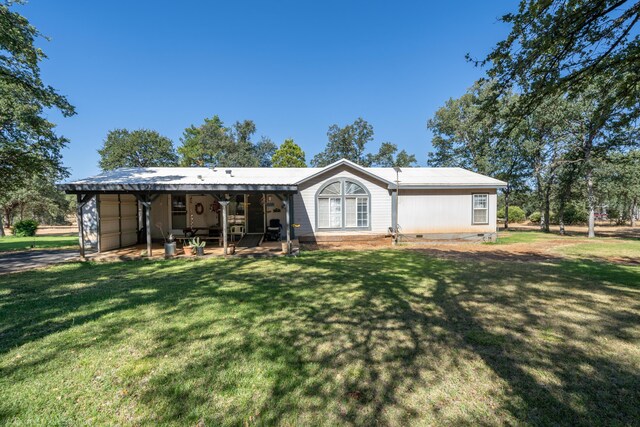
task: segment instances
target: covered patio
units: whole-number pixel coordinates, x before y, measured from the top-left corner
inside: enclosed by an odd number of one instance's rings
[[[269,184],[213,183],[201,176],[145,176],[136,169],[126,170],[119,169],[84,181],[59,185],[62,190],[77,197],[77,217],[80,248],[80,256],[84,258],[92,252],[101,254],[116,250],[124,256],[140,256],[142,251],[148,257],[164,256],[163,242],[170,235],[176,239],[178,248],[188,243],[190,239],[196,237],[206,242],[207,252],[212,255],[221,255],[259,253],[275,253],[275,247],[281,253],[290,254],[295,236],[292,224],[293,212],[292,195],[298,191],[296,185]],[[221,178],[233,177],[233,170],[210,170]]]

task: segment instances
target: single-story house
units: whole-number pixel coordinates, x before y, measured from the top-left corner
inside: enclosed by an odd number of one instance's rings
[[[161,240],[167,232],[180,236],[186,232],[212,236],[218,230],[225,249],[231,234],[263,236],[274,227],[282,226],[282,240],[319,241],[317,240],[391,237],[396,241],[404,236],[434,240],[496,240],[496,218],[497,190],[506,186],[505,182],[460,168],[391,168],[363,167],[344,159],[322,168],[162,167],[116,169],[88,178],[60,185],[61,190],[77,195],[80,242],[83,253],[85,248],[106,251],[146,241],[150,253],[152,240]]]

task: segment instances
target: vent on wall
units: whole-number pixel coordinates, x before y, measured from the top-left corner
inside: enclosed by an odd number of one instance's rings
[[[417,235],[416,234],[416,238],[423,238],[423,235],[421,234]]]

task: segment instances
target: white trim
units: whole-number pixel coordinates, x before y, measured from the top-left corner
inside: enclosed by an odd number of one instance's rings
[[[382,177],[369,171],[353,162],[346,159],[341,159],[327,166],[319,171],[304,178],[296,182],[295,185],[298,185],[321,175],[338,167],[343,166],[347,166],[360,172],[372,178],[385,183],[388,185],[395,185],[393,182],[389,181]]]

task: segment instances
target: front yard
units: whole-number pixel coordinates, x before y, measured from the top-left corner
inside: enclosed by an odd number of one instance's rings
[[[48,235],[42,236],[38,235],[33,237],[24,237],[8,236],[0,237],[0,252],[35,249],[72,248],[78,246],[78,239],[77,235]]]
[[[353,252],[307,252],[296,258],[179,260],[96,264],[74,263],[37,271],[0,276],[0,424],[143,424],[204,425],[469,424],[636,424],[640,415],[640,266],[621,262],[592,262],[582,248],[569,257],[535,260],[516,254],[508,259],[447,259],[426,251],[406,249]]]

